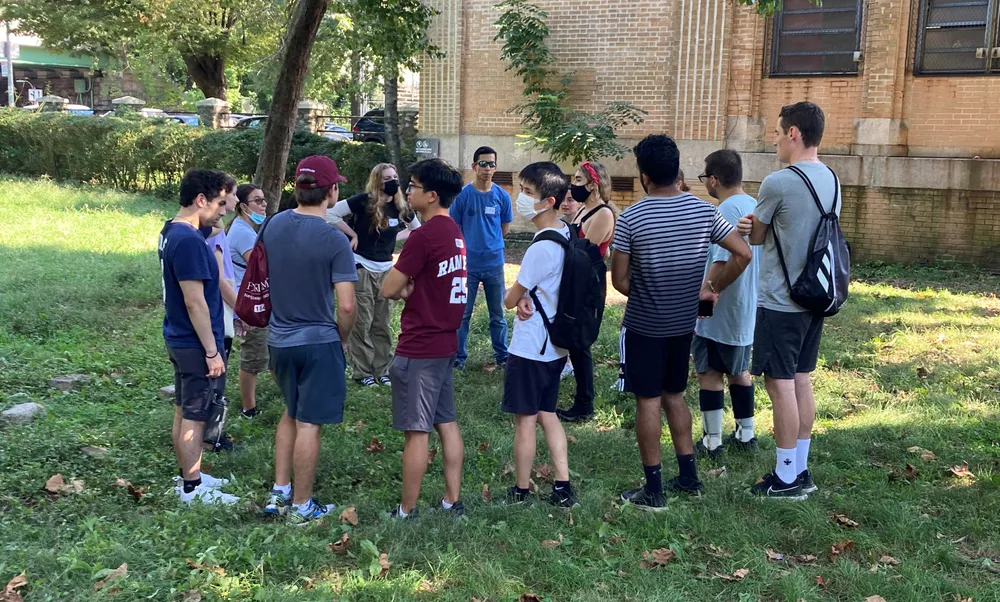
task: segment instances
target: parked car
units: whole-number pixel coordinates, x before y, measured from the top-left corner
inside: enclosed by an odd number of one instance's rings
[[[235,129],[254,129],[263,128],[267,118],[266,114],[261,116],[252,116],[241,119],[234,125]]]
[[[384,109],[380,108],[371,110],[366,113],[356,122],[353,128],[354,139],[361,142],[374,142],[384,144],[386,139],[385,134],[385,118]]]
[[[354,139],[353,134],[344,127],[337,125],[329,121],[324,124],[324,129],[318,133],[319,135],[332,140],[343,141],[350,141]],[[236,129],[252,129],[263,128],[269,116],[263,115],[241,119],[235,126]]]

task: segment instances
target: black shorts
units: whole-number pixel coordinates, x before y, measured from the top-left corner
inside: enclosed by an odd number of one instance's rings
[[[456,421],[456,409],[453,389],[454,357],[427,359],[416,359],[395,355],[388,368],[392,391],[392,408],[393,428],[402,431],[430,432],[435,425],[451,423]]]
[[[752,345],[742,346],[736,346],[720,343],[714,340],[694,335],[691,349],[697,374],[704,374],[711,371],[727,375],[738,376],[749,370],[751,358]]]
[[[561,373],[566,363],[566,357],[548,362],[532,360],[509,354],[505,370],[502,408],[503,412],[519,415],[536,415],[540,412],[554,413],[557,405]]]
[[[758,308],[757,312],[751,373],[756,376],[763,375],[770,378],[787,380],[794,379],[796,373],[812,373],[816,368],[824,318],[808,312],[781,312],[763,308]]]
[[[187,420],[207,422],[211,414],[211,407],[217,397],[221,397],[225,389],[226,373],[216,378],[209,378],[207,362],[203,348],[177,348],[167,347],[168,355],[174,369],[175,405],[181,408],[182,417]]]
[[[658,398],[664,393],[681,393],[686,390],[689,371],[691,348],[693,333],[670,337],[648,337],[623,328],[624,350],[621,361],[625,366],[625,388],[640,398]]]
[[[330,343],[289,347],[269,347],[271,365],[279,388],[285,400],[289,417],[298,421],[311,424],[336,424],[342,422],[346,393],[345,358],[340,341]]]

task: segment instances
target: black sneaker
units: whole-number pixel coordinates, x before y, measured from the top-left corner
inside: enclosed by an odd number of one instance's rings
[[[752,495],[764,499],[778,499],[796,501],[801,501],[806,500],[808,496],[804,493],[800,479],[797,478],[792,484],[786,484],[773,472],[762,477],[761,481],[752,486],[748,492]]]
[[[384,375],[378,378],[378,382],[380,385],[387,386],[391,386],[391,378],[386,375]]]
[[[623,492],[620,497],[623,502],[629,502],[637,508],[643,510],[654,512],[660,512],[667,509],[666,498],[662,492],[653,494],[648,492],[644,486],[640,488]]]
[[[259,410],[255,407],[248,410],[240,410],[240,417],[248,419],[252,419],[256,417],[260,414]]]
[[[522,504],[530,502],[530,493],[519,493],[516,487],[512,487],[507,490],[506,501],[507,504]]]
[[[725,452],[725,443],[719,446],[713,450],[709,450],[705,444],[703,439],[699,439],[695,445],[695,454],[697,458],[702,459],[706,457],[715,462],[719,462],[723,461]]]
[[[377,387],[378,384],[374,377],[368,376],[360,379],[356,379],[356,382],[360,385],[364,387]]]
[[[460,518],[466,514],[465,508],[463,503],[459,500],[454,503],[450,509],[445,509],[441,505],[441,509],[445,512],[449,513],[456,519]],[[441,499],[442,503],[445,500]]]
[[[674,494],[682,494],[698,496],[704,494],[704,488],[700,480],[696,479],[683,479],[680,477],[676,477],[664,483],[664,490]]]
[[[419,508],[416,507],[409,513],[404,517],[400,517],[400,507],[397,503],[397,506],[391,511],[390,516],[391,519],[408,520],[415,519],[419,517]]]
[[[556,414],[559,420],[572,423],[575,422],[585,422],[591,420],[594,416],[593,407],[586,407],[581,404],[575,404],[568,410],[557,409]]]
[[[206,451],[217,453],[228,452],[233,452],[236,448],[232,441],[228,437],[224,437],[224,438],[214,444],[206,444],[212,447]]]
[[[814,483],[812,477],[811,472],[807,469],[798,475],[798,479],[801,483],[803,493],[810,494],[817,491],[818,487]]]
[[[571,488],[563,489],[557,489],[553,488],[552,492],[547,500],[549,504],[563,508],[571,508],[578,505],[577,499]]]
[[[724,444],[733,449],[740,452],[753,454],[759,452],[759,448],[758,439],[755,437],[748,441],[744,442],[739,439],[734,431],[724,442]]]
[[[454,365],[454,370],[460,371],[464,371],[465,369],[465,363],[463,360],[462,362],[456,361]]]

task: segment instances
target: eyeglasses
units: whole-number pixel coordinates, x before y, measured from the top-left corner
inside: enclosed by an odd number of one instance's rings
[[[708,178],[713,177],[715,177],[713,175],[709,174],[703,174],[698,176],[698,179],[700,183],[704,184]]]
[[[478,160],[477,165],[482,168],[494,168],[498,165],[496,161],[479,161]]]
[[[426,190],[425,187],[424,187],[420,185],[416,185],[411,182],[407,187],[407,191],[408,193],[412,191],[413,189],[417,189]]]

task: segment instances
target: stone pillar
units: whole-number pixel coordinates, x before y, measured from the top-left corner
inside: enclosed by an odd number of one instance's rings
[[[135,113],[141,110],[145,104],[144,100],[131,96],[126,96],[114,99],[111,102],[114,108],[115,115],[122,116]]]
[[[224,127],[229,127],[230,117],[230,107],[229,103],[223,100],[215,98],[207,98],[196,103],[197,111],[202,126],[214,129],[220,129]]]
[[[877,3],[865,3],[866,35],[859,59],[863,61],[861,88],[862,92],[861,115],[854,122],[854,130],[851,154],[905,156],[907,152],[907,125],[902,116],[902,99],[906,66],[910,1],[906,0],[882,0]]]
[[[732,18],[732,26],[729,36],[731,46],[729,50],[729,83],[727,87],[727,106],[725,147],[741,152],[764,152],[768,138],[767,119],[776,117],[760,115],[760,91],[763,80],[764,60],[761,50],[765,44],[766,21],[752,10],[733,2],[728,9]]]
[[[322,118],[326,111],[326,106],[319,102],[308,100],[303,100],[297,104],[297,109],[296,130],[307,131],[315,134],[321,132],[324,128],[324,121]]]
[[[41,106],[41,112],[66,112],[69,101],[68,99],[63,97],[53,95],[51,96],[43,96],[38,101]]]
[[[758,152],[764,152],[765,148],[766,132],[765,118],[757,116],[735,115],[728,115],[726,126],[726,148],[743,153]]]

